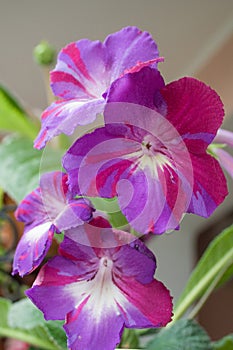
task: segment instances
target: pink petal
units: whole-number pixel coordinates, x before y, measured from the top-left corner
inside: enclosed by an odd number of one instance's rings
[[[115,280],[116,284],[120,289],[126,299],[122,299],[120,306],[124,315],[124,319],[126,327],[137,328],[137,324],[141,324],[141,327],[162,327],[167,325],[171,321],[172,311],[172,299],[168,290],[160,281],[154,280],[151,283],[143,285],[132,279],[119,278]]]
[[[226,181],[225,177],[221,168],[218,162],[214,158],[207,154],[205,155],[192,155],[191,157],[193,166],[194,176],[194,183],[193,196],[192,196],[188,212],[194,213],[201,216],[206,217],[210,216],[219,204],[220,205],[225,198],[228,193]]]
[[[167,105],[167,113],[166,117],[174,126],[182,137],[190,151],[197,154],[199,153],[203,153],[208,145],[214,138],[218,129],[222,123],[224,115],[223,105],[217,93],[205,84],[193,78],[183,78],[169,84],[160,91]]]

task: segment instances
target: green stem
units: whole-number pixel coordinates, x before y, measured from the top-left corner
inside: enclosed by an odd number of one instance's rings
[[[233,247],[217,264],[213,266],[213,267],[196,285],[189,294],[188,294],[174,311],[174,315],[173,319],[172,324],[183,316],[183,315],[206,287],[215,277],[223,268],[224,270],[227,263],[227,267],[230,262],[232,263],[233,255]]]
[[[4,194],[4,190],[0,187],[0,210],[3,206]]]
[[[232,264],[229,264],[225,266],[225,268],[220,271],[214,279],[204,294],[195,306],[188,316],[188,319],[192,319],[196,317],[196,316],[207,300],[216,287],[219,281],[220,281],[224,274],[230,266]]]

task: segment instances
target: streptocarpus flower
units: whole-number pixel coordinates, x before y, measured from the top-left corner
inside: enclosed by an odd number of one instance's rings
[[[119,343],[124,327],[131,328],[164,327],[171,320],[172,312],[172,302],[169,292],[163,284],[153,278],[156,266],[155,258],[151,251],[139,240],[133,240],[128,233],[108,228],[102,228],[103,232],[95,232],[97,227],[85,223],[83,226],[67,231],[65,238],[60,247],[60,255],[53,258],[43,267],[32,287],[25,293],[44,314],[46,320],[66,320],[64,327],[68,337],[68,347],[72,350],[78,349],[87,350],[112,350]],[[76,241],[83,235],[89,237],[106,237],[106,230],[109,238],[111,233],[111,240],[116,242],[115,247],[109,248],[93,247],[80,244]]]
[[[119,31],[108,36],[103,43],[99,41],[92,41],[85,39],[74,42],[63,48],[58,56],[58,61],[54,71],[51,72],[51,85],[54,95],[61,99],[52,104],[42,115],[42,125],[41,130],[35,142],[35,148],[43,148],[48,140],[62,133],[71,135],[78,125],[86,125],[93,122],[98,114],[103,112],[105,101],[103,96],[110,86],[112,82],[127,72],[141,70],[139,69],[147,64],[157,68],[157,62],[163,60],[158,55],[158,50],[156,44],[148,32],[141,32],[137,27],[126,27]]]
[[[106,126],[84,136],[75,142],[68,151],[64,158],[63,164],[68,173],[70,189],[75,193],[91,196],[99,196],[109,198],[117,196],[121,210],[131,225],[140,233],[162,233],[167,230],[177,228],[184,213],[189,212],[208,217],[223,200],[227,193],[226,181],[223,173],[217,161],[205,152],[207,147],[215,137],[216,133],[222,122],[224,113],[221,101],[217,94],[203,83],[193,78],[184,78],[164,86],[163,81],[158,71],[145,67],[138,72],[125,75],[111,85],[108,95],[104,115]]]
[[[20,204],[15,214],[17,219],[25,223],[25,231],[16,249],[13,265],[13,274],[19,273],[22,276],[34,270],[41,263],[47,252],[51,244],[54,233],[59,233],[64,230],[81,225],[85,222],[91,219],[93,210],[88,201],[83,199],[73,199],[70,197],[66,183],[67,179],[67,175],[60,172],[45,173],[41,176],[40,187],[25,197],[25,198]]]

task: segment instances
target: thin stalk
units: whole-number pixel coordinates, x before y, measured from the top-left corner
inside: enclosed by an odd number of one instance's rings
[[[192,319],[196,317],[196,316],[207,300],[216,287],[219,281],[220,281],[224,274],[230,266],[231,264],[227,265],[226,266],[226,267],[218,273],[216,277],[212,282],[208,288],[205,293],[200,299],[195,306],[188,316],[188,319]]]
[[[175,307],[173,320],[169,325],[181,318],[183,315],[189,308],[198,297],[200,294],[219,272],[221,269],[225,269],[225,267],[226,263],[228,267],[228,262],[229,260],[232,264],[233,249],[233,247],[220,261],[211,268],[208,272],[184,298],[177,308]]]

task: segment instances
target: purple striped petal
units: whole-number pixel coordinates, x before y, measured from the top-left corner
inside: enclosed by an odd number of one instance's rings
[[[42,125],[39,133],[37,137],[34,142],[34,147],[39,149],[43,148],[50,139],[62,133],[69,135],[71,135],[74,131],[78,125],[84,125],[92,123],[96,118],[97,115],[103,112],[104,106],[104,98],[95,99],[97,98],[88,100],[87,99],[79,100],[75,99],[56,101],[46,109],[42,115],[41,120]]]
[[[54,94],[64,99],[76,98],[81,99],[96,98],[100,98],[104,92],[108,89],[112,82],[122,75],[124,71],[133,67],[139,62],[149,61],[148,65],[154,65],[156,68],[156,63],[149,62],[159,56],[157,46],[151,36],[148,32],[141,32],[137,27],[126,27],[119,31],[108,36],[102,44],[100,41],[92,41],[85,39],[70,44],[61,51],[58,57],[58,61],[54,71],[51,74],[51,84]]]
[[[89,221],[91,218],[93,209],[88,201],[83,199],[76,199],[69,198],[68,188],[66,183],[67,179],[67,175],[63,173],[59,172],[53,172],[51,173],[47,173],[42,175],[40,183],[41,197],[41,201],[43,205],[44,209],[44,221],[48,220],[52,222],[56,227],[60,231],[64,230],[81,225],[85,221]],[[35,213],[35,218],[36,216],[36,210]]]
[[[25,197],[19,205],[15,213],[17,220],[22,221],[27,225],[31,225],[35,226],[41,223],[48,222],[53,222],[63,209],[66,203],[66,193],[68,189],[65,183],[67,179],[67,175],[57,171],[56,172],[46,173],[41,176],[40,183],[40,187]]]
[[[15,216],[18,221],[21,221],[28,225],[32,224],[33,222],[33,226],[38,225],[44,222],[45,222],[46,212],[45,214],[45,209],[43,203],[41,199],[41,190],[42,189],[38,188],[32,192],[23,199],[17,208],[15,212]]]
[[[120,31],[110,35],[106,39],[102,44],[100,41],[92,41],[85,39],[72,43],[61,50],[56,67],[51,73],[51,86],[55,95],[63,99],[54,103],[42,113],[42,125],[41,130],[35,141],[34,146],[39,149],[43,148],[50,139],[62,133],[71,135],[78,125],[86,125],[92,123],[98,114],[103,112],[105,102],[104,98],[111,83],[126,73],[140,70],[146,66],[150,66],[156,69],[158,62],[163,61],[158,56],[158,51],[157,46],[148,32],[141,32],[137,27],[126,27]]]
[[[93,209],[88,201],[84,199],[71,199],[66,182],[68,176],[60,172],[47,173],[42,175],[39,188],[27,196],[20,204],[16,212],[16,218],[25,223],[25,231],[17,247],[14,258],[13,269],[14,274],[18,273],[22,276],[30,272],[39,266],[46,254],[51,244],[54,232],[59,233],[64,230],[81,225],[85,222],[91,220]]]
[[[51,222],[46,222],[46,223],[27,229],[27,227],[17,247],[14,255],[13,268],[13,274],[18,274],[23,277],[24,275],[29,273],[33,271],[37,267],[38,267],[43,260],[50,247],[55,229]]]

